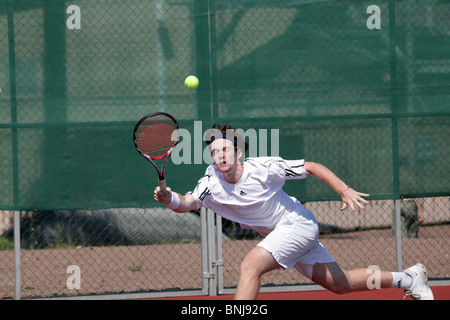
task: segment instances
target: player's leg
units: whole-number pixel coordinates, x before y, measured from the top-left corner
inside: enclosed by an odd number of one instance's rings
[[[360,269],[344,270],[336,263],[323,263],[325,264],[318,263],[313,266],[312,280],[318,284],[333,292],[340,294],[357,291],[369,290],[368,284],[368,280],[373,274],[370,270],[362,268]],[[391,272],[383,271],[376,271],[378,279],[377,284],[381,288],[391,288],[393,283],[393,276]]]
[[[260,279],[263,274],[275,269],[280,268],[280,265],[276,262],[271,253],[270,253],[265,249],[259,246],[252,249],[246,256],[241,264],[240,273],[240,277],[236,293],[234,298],[237,300],[252,300],[257,298],[260,288]]]
[[[356,291],[360,291],[372,289],[393,288],[399,288],[405,290],[408,295],[417,300],[434,300],[433,294],[427,283],[428,279],[426,268],[421,264],[417,264],[401,272],[375,271],[371,269],[353,269],[348,271],[341,269],[337,263],[328,263],[322,264],[318,263],[313,266],[312,275],[312,280],[318,284],[336,293],[341,294]],[[378,277],[375,284],[371,281],[373,276]],[[374,276],[373,272],[377,272]]]

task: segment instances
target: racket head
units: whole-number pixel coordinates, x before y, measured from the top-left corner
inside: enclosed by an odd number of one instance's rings
[[[167,113],[161,112],[157,112],[144,116],[136,125],[134,131],[134,144],[138,152],[154,164],[152,160],[167,158],[167,160],[178,142],[179,136],[178,124],[174,117]]]

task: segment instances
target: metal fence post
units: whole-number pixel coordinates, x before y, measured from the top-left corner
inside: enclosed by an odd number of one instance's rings
[[[222,218],[209,209],[202,208],[201,212],[202,224],[202,259],[203,289],[211,296],[215,296],[223,290],[223,271],[222,248]]]
[[[14,253],[15,275],[15,299],[20,301],[21,297],[21,275],[20,252],[20,211],[14,211]]]
[[[217,295],[216,279],[216,275],[215,268],[213,264],[216,254],[215,233],[214,218],[214,214],[209,210],[207,211],[208,241],[208,252],[209,260],[208,267],[209,273],[208,277],[209,281],[209,293],[212,297]]]
[[[209,285],[208,276],[208,238],[207,229],[208,231],[207,222],[207,208],[200,208],[201,226],[201,246],[202,268],[202,290],[206,296],[209,292],[208,285]]]
[[[216,221],[216,233],[217,239],[216,237],[217,245],[217,255],[215,263],[216,268],[217,282],[217,286],[218,294],[222,293],[224,284],[223,271],[223,257],[222,226],[222,217],[216,214],[215,213]]]
[[[396,250],[396,261],[397,271],[400,272],[402,271],[402,245],[401,214],[401,204],[400,199],[395,199],[394,201],[395,217],[395,228]]]

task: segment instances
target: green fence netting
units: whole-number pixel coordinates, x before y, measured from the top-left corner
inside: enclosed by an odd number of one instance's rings
[[[182,193],[193,189],[206,168],[201,134],[214,123],[228,123],[243,130],[256,146],[256,155],[277,153],[287,159],[303,158],[325,164],[356,189],[371,194],[373,199],[391,199],[403,196],[444,196],[450,194],[450,41],[450,3],[446,1],[289,1],[139,0],[9,1],[1,0],[0,9],[0,209],[23,210],[88,209],[155,206],[151,192],[157,183],[153,168],[133,150],[132,133],[135,123],[147,113],[161,111],[170,112],[190,135],[175,156],[183,163],[168,163],[166,178],[172,188]],[[286,190],[303,201],[338,199],[333,191],[318,180],[311,178],[304,181],[287,183]],[[187,90],[182,83],[189,73],[199,76],[200,84],[196,90]]]

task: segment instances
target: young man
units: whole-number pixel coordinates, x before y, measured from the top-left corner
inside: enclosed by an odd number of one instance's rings
[[[214,164],[209,166],[193,192],[183,195],[173,192],[168,187],[166,193],[162,193],[158,186],[154,192],[155,200],[163,203],[169,208],[180,213],[206,207],[227,219],[240,223],[243,227],[253,229],[265,238],[248,253],[241,264],[240,273],[235,299],[257,299],[260,288],[260,279],[263,274],[275,269],[292,267],[316,283],[336,293],[344,293],[363,290],[368,290],[367,281],[370,274],[364,269],[343,270],[318,240],[319,233],[317,222],[312,212],[304,208],[298,200],[287,195],[282,188],[286,180],[299,179],[312,175],[325,182],[341,196],[343,202],[341,210],[349,208],[355,212],[357,207],[363,210],[369,202],[363,198],[370,195],[358,192],[351,188],[326,167],[318,163],[301,160],[286,160],[276,157],[244,158],[246,146],[242,136],[230,126],[215,126],[207,138]],[[424,265],[418,264],[402,272],[380,271],[380,288],[396,287],[404,290],[415,299],[433,299],[433,295],[427,284],[427,274]]]

